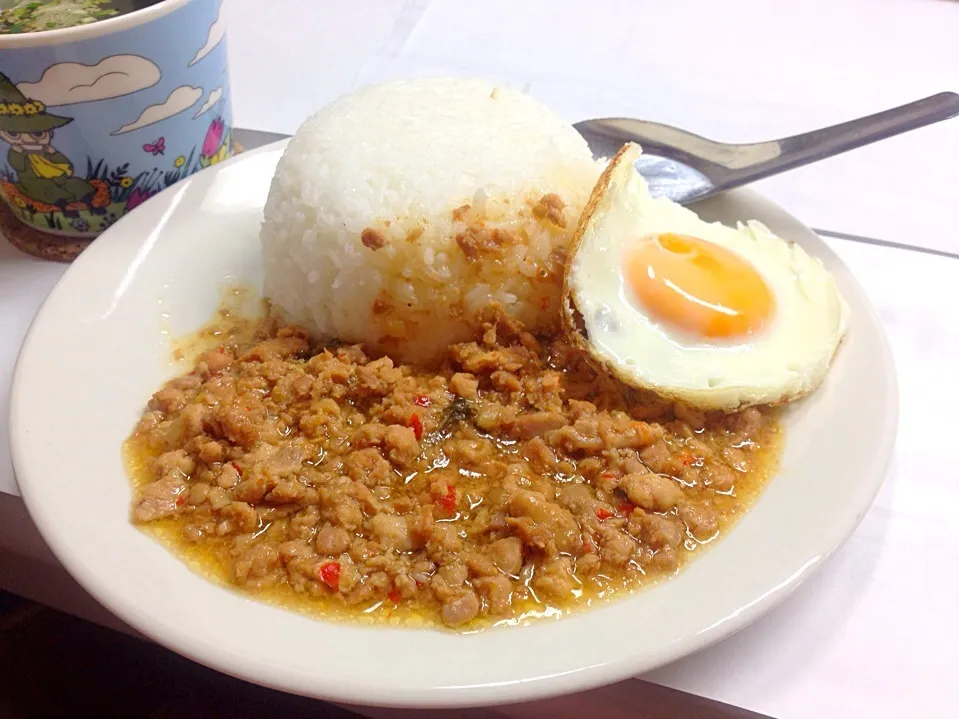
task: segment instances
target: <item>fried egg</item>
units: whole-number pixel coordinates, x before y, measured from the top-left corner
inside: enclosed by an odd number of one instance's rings
[[[698,408],[732,411],[756,404],[782,404],[814,391],[822,382],[847,329],[848,309],[826,267],[796,244],[779,238],[755,220],[732,227],[703,221],[696,213],[665,198],[653,198],[644,179],[633,167],[642,150],[629,143],[613,159],[594,190],[574,238],[565,272],[563,302],[565,328],[574,342],[625,383]]]

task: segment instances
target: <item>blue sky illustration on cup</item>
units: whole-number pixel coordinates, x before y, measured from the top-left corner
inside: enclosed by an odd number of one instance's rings
[[[234,153],[224,19],[220,0],[167,0],[144,10],[75,28],[0,37],[0,194],[20,220],[48,233],[92,237],[156,193],[192,173],[226,159]]]

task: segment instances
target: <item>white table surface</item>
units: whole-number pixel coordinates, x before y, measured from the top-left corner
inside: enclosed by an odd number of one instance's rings
[[[228,0],[230,51],[236,125],[290,133],[309,112],[359,83],[414,73],[479,75],[509,83],[547,101],[572,121],[592,116],[631,115],[671,123],[719,140],[746,141],[782,136],[872,112],[959,85],[959,3],[952,0],[811,0],[791,4],[744,0],[717,3],[706,0],[552,2],[384,0],[347,4],[273,0],[268,13],[257,0]],[[959,703],[955,670],[959,665],[959,528],[954,511],[959,495],[953,456],[959,388],[954,380],[959,328],[951,313],[959,304],[959,224],[953,210],[959,197],[959,121],[951,121],[760,183],[759,189],[824,233],[849,234],[912,247],[907,249],[826,238],[855,273],[880,312],[894,350],[901,392],[900,432],[892,467],[873,509],[839,554],[782,606],[737,635],[701,653],[644,676],[650,681],[783,719],[806,717],[952,717]],[[18,503],[7,439],[7,398],[13,362],[28,323],[64,266],[32,260],[0,241],[0,491]],[[5,520],[0,523],[0,546],[32,560],[31,571],[46,572],[50,558],[22,521]]]

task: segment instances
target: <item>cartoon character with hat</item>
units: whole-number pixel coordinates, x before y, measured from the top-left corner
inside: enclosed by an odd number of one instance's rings
[[[73,121],[47,112],[43,102],[27,99],[7,77],[0,72],[0,137],[11,145],[6,161],[17,173],[16,188],[25,196],[39,203],[65,208],[69,203],[86,202],[95,194],[97,188],[85,179],[73,177],[73,166],[69,159],[52,146],[53,131]]]

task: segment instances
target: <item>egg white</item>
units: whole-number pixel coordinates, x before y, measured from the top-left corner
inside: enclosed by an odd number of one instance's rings
[[[616,156],[597,186],[580,223],[566,271],[564,297],[567,327],[593,356],[627,384],[648,389],[699,408],[730,411],[752,405],[783,403],[809,393],[821,384],[847,329],[848,309],[832,277],[819,260],[809,255],[799,245],[780,239],[757,220],[731,227],[703,221],[692,211],[664,198],[653,198],[643,177],[633,168],[641,148],[630,143]],[[729,341],[709,340],[682,331],[647,314],[626,283],[623,259],[627,248],[642,237],[671,233],[699,238],[731,250],[748,260],[765,281],[775,298],[774,316],[762,329],[744,338]]]

